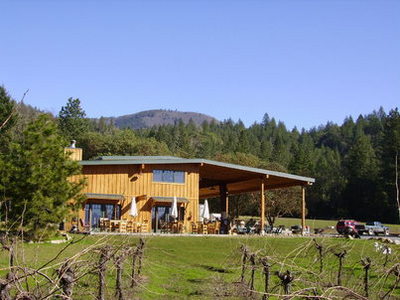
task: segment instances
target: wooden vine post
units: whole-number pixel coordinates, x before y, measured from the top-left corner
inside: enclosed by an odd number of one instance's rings
[[[254,281],[255,271],[256,265],[255,267],[256,254],[252,253],[250,256],[249,260],[251,264],[251,276],[249,284],[250,294],[251,295],[253,294],[254,286]]]
[[[128,255],[129,255],[131,251],[130,247],[129,249],[125,248],[127,249],[123,249],[115,259],[116,271],[116,282],[115,293],[116,299],[120,300],[124,300],[125,298],[123,292],[122,284],[123,264]]]
[[[105,286],[106,282],[105,279],[107,268],[107,262],[109,259],[110,254],[111,250],[110,246],[104,246],[100,251],[100,255],[98,268],[99,284],[98,296],[97,299],[100,300],[105,300]]]
[[[281,283],[284,289],[284,294],[286,294],[286,295],[290,293],[290,288],[291,284],[294,279],[294,277],[288,269],[285,273],[278,273],[277,275],[281,281]]]
[[[142,256],[144,251],[143,250],[145,243],[143,239],[141,238],[140,237],[139,243],[136,247],[134,251],[132,251],[132,263],[131,282],[131,287],[134,287],[136,284],[136,276],[139,275],[140,275],[142,266]],[[138,266],[136,269],[136,260],[138,260]]]
[[[339,261],[339,265],[337,279],[337,285],[340,286],[342,285],[342,277],[343,261],[348,251],[344,250],[343,251],[336,253],[333,254],[338,257]]]
[[[247,247],[243,246],[241,246],[242,254],[242,266],[241,279],[241,283],[244,283],[246,267],[246,264],[248,256],[248,251]]]
[[[369,257],[365,257],[367,258],[361,260],[361,264],[363,265],[364,273],[364,286],[365,296],[368,297],[369,297],[369,270],[371,266],[372,263],[370,258]]]
[[[265,300],[269,299],[268,293],[269,291],[269,285],[270,269],[270,265],[267,258],[263,258],[261,259],[261,263],[263,266],[263,273],[265,277],[264,294],[262,299]]]
[[[62,289],[63,295],[67,297],[72,299],[73,288],[75,281],[75,272],[71,265],[70,265],[69,261],[66,261],[61,267],[61,268],[57,270],[57,273],[60,281],[60,285]]]
[[[313,240],[315,244],[315,246],[318,251],[319,256],[320,270],[319,270],[321,274],[323,271],[323,246],[316,241],[316,239],[313,239]]]

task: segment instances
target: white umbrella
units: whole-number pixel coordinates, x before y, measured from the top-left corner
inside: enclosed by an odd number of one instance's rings
[[[171,208],[171,211],[170,216],[175,219],[178,217],[177,199],[175,196],[174,196]]]
[[[205,219],[210,219],[210,215],[208,202],[207,198],[204,202],[204,206],[202,214],[202,217]]]
[[[136,198],[134,197],[132,197],[131,207],[130,209],[130,213],[129,211],[130,216],[134,217],[138,216],[138,214],[136,202]]]

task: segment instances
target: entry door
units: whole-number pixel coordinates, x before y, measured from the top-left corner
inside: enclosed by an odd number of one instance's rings
[[[101,218],[116,219],[120,219],[121,214],[120,207],[119,205],[99,203],[90,203],[85,205],[85,224],[90,224],[91,228],[95,228],[99,227],[100,219]]]
[[[153,206],[152,209],[152,231],[155,232],[160,232],[163,227],[167,226],[168,222],[170,222],[170,215],[171,207],[169,206]]]

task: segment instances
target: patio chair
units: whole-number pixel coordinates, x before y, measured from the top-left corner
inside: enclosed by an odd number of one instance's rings
[[[211,223],[207,225],[207,233],[210,234],[215,234],[216,226],[216,224],[215,223]]]
[[[202,234],[203,232],[203,223],[201,222],[197,222],[197,230],[198,234]]]
[[[140,224],[140,233],[144,233],[148,232],[148,220],[144,220],[143,223]]]
[[[119,232],[122,233],[126,233],[127,231],[127,221],[123,220],[121,220],[120,223],[119,228]]]
[[[109,219],[104,219],[103,222],[103,226],[102,230],[106,232],[110,232],[111,230],[111,223]]]
[[[163,233],[169,233],[169,226],[168,222],[160,222],[160,232]]]
[[[131,220],[127,221],[126,228],[126,232],[129,233],[133,233],[133,222],[134,221]]]
[[[195,222],[191,222],[191,233],[194,234],[196,233],[197,235],[198,231],[198,227],[196,223]]]
[[[202,234],[208,234],[208,224],[202,224]]]
[[[178,222],[178,233],[184,233],[185,231],[185,227],[183,222]]]
[[[111,226],[111,231],[114,232],[118,232],[119,230],[120,225],[120,221],[118,220],[110,220]]]
[[[84,232],[90,232],[91,226],[90,228],[90,224],[86,224],[81,218],[79,219],[80,225],[83,229]]]
[[[218,220],[215,224],[215,234],[219,234],[220,232],[221,221],[220,223]]]
[[[272,226],[268,225],[266,225],[265,228],[265,232],[268,233],[272,233],[274,228]]]

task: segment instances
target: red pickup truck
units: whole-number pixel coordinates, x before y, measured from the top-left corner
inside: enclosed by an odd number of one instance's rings
[[[354,220],[341,220],[337,222],[336,229],[339,234],[358,234],[358,229],[356,228],[363,224],[361,224]]]

